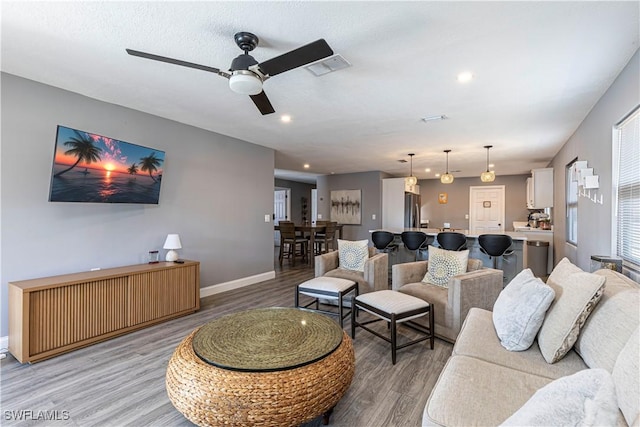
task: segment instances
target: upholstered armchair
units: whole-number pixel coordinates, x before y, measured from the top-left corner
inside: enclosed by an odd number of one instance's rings
[[[420,298],[432,304],[435,316],[435,336],[450,342],[455,341],[470,308],[477,307],[491,311],[496,300],[503,287],[503,271],[482,267],[482,261],[469,258],[467,265],[467,272],[449,278],[448,288],[422,282],[428,268],[428,261],[421,261],[392,265],[392,289]]]
[[[375,247],[369,247],[369,257],[365,263],[363,272],[356,271],[339,268],[339,255],[338,250],[315,256],[315,277],[319,277],[324,276],[342,278],[352,280],[358,283],[359,290],[359,294],[375,291],[389,289],[388,282],[388,254],[384,253],[376,253]]]

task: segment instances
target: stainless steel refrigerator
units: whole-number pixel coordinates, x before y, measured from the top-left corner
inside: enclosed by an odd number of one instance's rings
[[[420,205],[421,207],[420,195],[411,193],[405,192],[404,217],[404,227],[419,228],[420,226]]]

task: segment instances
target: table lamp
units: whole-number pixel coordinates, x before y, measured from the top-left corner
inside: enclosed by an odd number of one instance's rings
[[[178,254],[175,249],[180,249],[182,248],[180,239],[178,234],[168,234],[165,242],[163,248],[169,250],[166,255],[166,261],[172,262],[178,260]]]

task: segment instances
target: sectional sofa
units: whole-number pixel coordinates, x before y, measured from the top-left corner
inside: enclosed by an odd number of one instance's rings
[[[558,379],[589,369],[603,368],[615,387],[615,399],[611,416],[617,417],[616,425],[640,425],[639,409],[640,403],[640,370],[638,366],[640,358],[640,285],[625,276],[610,270],[600,270],[592,274],[604,278],[604,291],[580,330],[575,343],[565,356],[554,363],[548,363],[542,349],[547,343],[540,343],[541,331],[531,347],[524,351],[508,351],[502,346],[494,325],[491,311],[478,308],[471,308],[458,336],[452,354],[441,373],[424,409],[422,426],[490,426],[504,423],[529,401],[538,404],[547,421],[555,425],[570,424],[556,413],[558,405],[563,416],[572,416],[568,398],[548,399],[541,404],[532,398],[537,391]],[[548,322],[550,312],[559,299],[568,297],[567,290],[563,285],[570,277],[552,273],[547,282],[555,291],[555,298],[543,321]],[[580,425],[591,425],[585,421]],[[542,420],[538,425],[546,425]]]

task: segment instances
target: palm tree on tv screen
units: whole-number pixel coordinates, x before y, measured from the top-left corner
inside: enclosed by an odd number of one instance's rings
[[[76,137],[72,137],[67,141],[63,145],[72,147],[64,153],[67,155],[72,155],[77,157],[76,162],[68,168],[55,174],[54,177],[60,176],[72,169],[82,161],[88,164],[102,160],[100,154],[102,149],[94,145],[94,141],[86,135],[74,130]]]
[[[134,162],[127,170],[128,173],[132,175],[136,175],[138,172],[138,167],[136,163]]]
[[[148,156],[144,157],[140,159],[141,164],[140,169],[143,171],[148,171],[149,175],[154,182],[158,181],[153,177],[153,172],[157,172],[157,167],[161,165],[162,160],[157,158],[155,152],[153,152]]]

